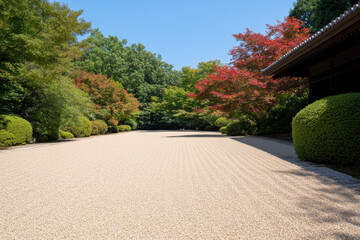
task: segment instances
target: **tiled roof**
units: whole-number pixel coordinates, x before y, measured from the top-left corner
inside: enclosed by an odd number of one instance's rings
[[[356,4],[351,8],[346,11],[338,17],[332,21],[316,33],[293,49],[286,54],[281,57],[266,68],[262,70],[262,73],[265,74],[269,75],[273,74],[273,70],[281,63],[282,63],[290,58],[289,57],[298,53],[307,46],[311,43],[326,35],[334,29],[334,27],[339,25],[339,23],[340,23],[354,15],[359,14],[360,14],[360,3]]]

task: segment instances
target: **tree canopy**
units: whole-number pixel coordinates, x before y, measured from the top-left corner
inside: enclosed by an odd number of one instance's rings
[[[109,124],[113,125],[117,125],[119,121],[129,119],[138,111],[139,104],[136,98],[135,98],[124,89],[120,83],[115,82],[108,78],[104,75],[97,75],[89,73],[82,71],[74,71],[71,75],[72,78],[76,87],[82,90],[88,94],[93,103],[94,110],[96,119],[104,120]]]
[[[199,92],[194,85],[199,81],[215,71],[216,68],[222,64],[218,59],[206,62],[200,62],[196,68],[187,67],[183,67],[181,71],[180,86],[170,86],[164,89],[164,93],[162,97],[153,97],[150,110],[152,114],[153,128],[160,128],[207,129],[209,130],[213,128],[217,115],[203,111],[200,112],[196,109],[203,109],[207,107],[197,99],[188,98],[188,94]]]
[[[89,100],[85,94],[75,88],[66,76],[72,66],[73,59],[79,56],[80,50],[76,43],[77,35],[86,34],[91,24],[80,18],[82,11],[72,11],[67,6],[56,2],[52,3],[42,0],[25,0],[21,1],[9,0],[0,2],[0,58],[0,112],[7,114],[16,114],[30,121],[33,126],[35,136],[39,139],[57,139],[59,128],[64,124],[77,121],[78,116],[89,112]]]
[[[267,26],[268,29],[266,35],[252,32],[248,28],[245,33],[235,34],[234,37],[240,42],[239,46],[234,47],[230,52],[232,56],[232,66],[223,66],[216,68],[214,73],[210,74],[195,85],[199,92],[189,94],[190,97],[200,100],[211,109],[221,111],[232,117],[239,113],[245,113],[253,116],[257,118],[266,115],[269,108],[277,102],[277,96],[283,94],[301,94],[306,88],[306,82],[299,78],[288,78],[274,79],[271,77],[262,75],[260,70],[266,67],[287,52],[309,37],[309,30],[301,26],[302,22],[294,18],[288,18],[283,21],[273,26]]]
[[[304,22],[306,27],[310,29],[312,33],[316,33],[318,31],[349,8],[358,2],[358,0],[298,0],[294,3],[294,7],[290,11],[289,16],[294,17]]]
[[[145,50],[145,46],[140,43],[127,46],[127,41],[124,39],[120,41],[116,36],[105,37],[98,29],[92,31],[90,36],[82,42],[86,47],[84,56],[76,63],[80,69],[97,74],[103,74],[117,82],[121,83],[127,91],[133,94],[144,105],[151,101],[151,96],[160,96],[162,93],[161,89],[169,85],[179,85],[179,73],[171,68],[172,66],[162,61],[161,56],[157,55]]]
[[[14,114],[26,119],[32,124],[35,137],[39,140],[57,139],[60,131],[77,124],[85,117],[91,120],[103,120],[111,129],[117,129],[117,125],[129,122],[135,126],[137,119],[140,129],[215,129],[214,123],[217,117],[224,116],[234,119],[246,114],[257,120],[267,115],[280,116],[279,111],[272,113],[269,109],[282,102],[286,102],[285,106],[290,106],[288,99],[302,99],[307,89],[305,79],[297,78],[286,78],[276,79],[262,75],[260,70],[266,67],[310,36],[308,26],[314,31],[335,15],[353,4],[353,0],[330,1],[318,0],[298,0],[290,14],[300,19],[289,17],[273,26],[268,25],[266,34],[255,33],[248,29],[244,32],[234,35],[239,44],[229,51],[233,61],[225,66],[218,60],[200,62],[196,68],[184,67],[180,71],[174,70],[173,66],[163,61],[161,55],[150,52],[141,43],[129,44],[125,38],[121,40],[115,36],[104,36],[99,29],[90,29],[90,24],[81,18],[82,11],[73,11],[63,4],[41,0],[0,0],[0,89],[0,114]],[[76,38],[89,32],[89,36],[79,43]]]

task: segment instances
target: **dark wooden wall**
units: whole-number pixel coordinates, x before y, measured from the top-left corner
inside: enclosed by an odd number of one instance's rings
[[[320,99],[324,97],[334,95],[351,92],[360,92],[360,41],[352,41],[342,45],[343,47],[337,51],[332,51],[332,56],[324,55],[322,60],[312,65],[307,68],[310,81],[310,102]]]

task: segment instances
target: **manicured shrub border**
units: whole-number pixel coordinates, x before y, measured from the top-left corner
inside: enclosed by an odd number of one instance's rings
[[[299,112],[292,121],[292,133],[293,141],[296,153],[301,159],[321,163],[339,164],[342,165],[351,164],[356,161],[360,161],[360,93],[350,93],[323,98],[309,105]]]
[[[0,115],[0,146],[6,146],[21,145],[25,144],[30,143],[30,142],[32,138],[32,127],[30,123],[26,120],[22,118],[12,115]]]
[[[91,121],[91,135],[95,135],[104,134],[108,131],[108,127],[106,123],[104,121],[100,120],[94,120],[96,121]]]
[[[66,127],[64,130],[73,134],[75,138],[83,137],[87,137],[91,135],[91,122],[86,117],[82,117],[78,125],[70,126]]]

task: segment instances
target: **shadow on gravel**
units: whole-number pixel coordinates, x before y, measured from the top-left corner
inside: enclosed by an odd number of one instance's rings
[[[191,135],[187,135],[173,136],[167,136],[167,138],[221,138],[226,137],[226,136],[218,134],[189,134]]]
[[[261,150],[278,157],[291,158],[297,158],[295,151],[291,142],[283,140],[254,136],[243,136],[241,137],[231,137],[231,139],[245,144],[256,148]]]
[[[311,218],[321,226],[321,223],[331,223],[335,224],[344,222],[360,228],[360,223],[359,198],[360,192],[350,190],[355,189],[360,190],[360,180],[351,177],[347,175],[328,168],[323,165],[302,161],[297,157],[292,143],[288,141],[264,137],[253,136],[231,137],[215,134],[191,134],[179,136],[166,136],[169,138],[219,138],[226,137],[233,140],[247,145],[268,153],[292,164],[301,168],[291,168],[285,171],[278,171],[274,170],[277,174],[282,175],[294,176],[295,181],[300,178],[313,178],[320,184],[308,186],[312,196],[307,195],[299,196],[296,200],[301,212],[289,210],[292,214],[297,215],[301,218],[305,215]],[[336,239],[360,239],[360,234],[350,235],[345,231],[335,230],[328,232]]]
[[[320,224],[326,222],[335,223],[345,222],[360,228],[360,212],[358,208],[359,204],[360,186],[360,180],[354,178],[350,176],[331,169],[323,165],[303,161],[298,159],[291,142],[263,137],[246,136],[244,137],[235,137],[231,139],[256,148],[266,152],[288,162],[300,167],[301,169],[296,168],[284,171],[274,171],[279,174],[292,175],[297,177],[314,178],[319,184],[308,191],[316,194],[310,197],[304,196],[298,199],[298,206],[305,211],[301,214],[294,212],[294,214],[299,214],[300,218],[304,213]],[[333,233],[334,239],[360,239],[360,232],[356,235],[349,235],[341,230]],[[342,205],[354,206],[354,209],[343,208]],[[359,190],[353,192],[351,189]]]
[[[39,145],[37,146],[46,145],[51,145],[67,142],[73,142],[78,140],[74,138],[72,139],[65,139],[53,140],[45,142],[39,142],[27,145],[24,145],[24,147],[29,146],[34,146]]]
[[[360,239],[359,235],[355,236],[357,235],[351,235],[343,233],[337,232],[339,233],[335,233],[334,235],[335,239],[350,240],[356,240]]]
[[[67,142],[71,142],[78,141],[75,139],[65,139],[61,140],[55,140],[46,142],[32,143],[24,145],[20,145],[7,147],[0,147],[0,151],[3,150],[14,150],[30,148],[36,147],[40,147],[48,145],[52,145]]]
[[[359,200],[360,192],[351,190],[350,187],[359,190],[360,183],[353,183],[353,181],[359,181],[344,174],[340,180],[338,174],[343,174],[329,169],[329,171],[334,172],[334,176],[329,176],[329,173],[322,174],[317,171],[312,171],[308,167],[300,170],[276,171],[278,174],[292,175],[316,179],[319,185],[311,186],[308,190],[311,195],[310,197],[306,196],[302,196],[296,199],[298,207],[304,211],[302,213],[296,212],[292,212],[292,214],[301,217],[305,215],[311,218],[319,224],[324,223],[331,223],[335,226],[337,224],[344,223],[352,225],[359,229],[360,229],[360,221]],[[360,239],[360,231],[350,236],[345,229],[343,233],[340,228],[335,231],[330,233],[333,235],[334,239]],[[345,186],[340,185],[341,181]]]
[[[256,148],[278,157],[286,161],[302,168],[304,170],[295,171],[278,172],[281,173],[290,174],[298,176],[309,177],[318,177],[322,179],[325,177],[326,181],[333,180],[350,188],[360,191],[360,180],[352,177],[343,173],[333,170],[323,165],[309,162],[306,162],[299,159],[296,154],[292,143],[284,140],[280,140],[262,137],[247,136],[245,137],[240,137],[230,138],[232,139]]]

